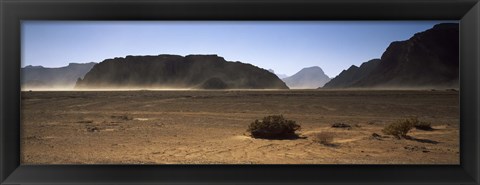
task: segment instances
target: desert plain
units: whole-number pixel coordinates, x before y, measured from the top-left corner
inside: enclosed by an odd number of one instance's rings
[[[125,91],[21,91],[21,164],[29,164],[459,164],[459,92],[453,90],[219,90],[129,90]],[[279,114],[298,123],[302,127],[298,132],[299,138],[281,140],[259,139],[252,138],[246,130],[250,123],[265,116]],[[413,129],[408,133],[410,139],[399,139],[381,132],[385,125],[410,117],[416,117],[420,120],[431,123],[434,130],[429,131]],[[315,135],[322,132],[333,133],[333,141],[328,146],[315,141]],[[352,126],[347,128],[332,128],[333,123],[344,123]]]

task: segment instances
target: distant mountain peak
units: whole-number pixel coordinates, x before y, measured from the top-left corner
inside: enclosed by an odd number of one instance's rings
[[[313,66],[309,67],[306,67],[302,69],[298,72],[297,73],[310,71],[315,72],[324,73],[324,71],[318,66]]]
[[[87,63],[69,63],[68,66],[65,67],[79,67],[88,66],[92,66],[96,64],[95,62],[91,62]]]
[[[40,65],[38,66],[28,65],[23,68],[30,69],[41,68],[45,68],[44,67]]]
[[[90,62],[82,63],[72,62],[67,65],[79,65],[92,64],[97,64],[94,62]]]
[[[311,70],[316,69],[323,70],[318,66],[312,66],[310,67],[306,67],[302,69]]]
[[[300,71],[289,77],[282,79],[290,88],[297,89],[315,89],[319,87],[321,87],[330,80],[330,79],[319,66],[313,66],[311,67],[307,67],[300,70]]]
[[[21,69],[21,83],[22,89],[38,89],[61,88],[73,88],[75,83],[78,78],[81,78],[97,63],[91,62],[89,63],[71,63],[67,66],[59,67],[50,67],[36,66],[28,65]]]

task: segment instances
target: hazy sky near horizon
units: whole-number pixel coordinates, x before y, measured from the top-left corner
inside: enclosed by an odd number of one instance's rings
[[[196,54],[216,54],[223,57],[228,61],[239,61],[252,64],[265,69],[272,69],[278,74],[292,75],[305,67],[320,66],[328,76],[334,77],[352,65],[358,65],[371,59],[379,58],[392,41],[408,40],[414,34],[428,29],[439,23],[456,21],[22,21],[22,67],[29,65],[49,67],[59,67],[74,63],[100,62],[107,58],[123,57],[130,55],[148,55],[171,54],[183,55]]]

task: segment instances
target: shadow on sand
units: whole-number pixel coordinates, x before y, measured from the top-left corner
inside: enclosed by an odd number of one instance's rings
[[[417,138],[410,136],[406,137],[405,138],[405,139],[415,141],[422,143],[436,144],[440,143],[440,142],[432,140],[426,139]]]
[[[303,139],[307,139],[307,137],[305,136],[301,136],[294,134],[296,135],[276,136],[266,137],[256,136],[256,137],[251,135],[249,136],[255,139],[259,139],[274,140],[292,140]]]

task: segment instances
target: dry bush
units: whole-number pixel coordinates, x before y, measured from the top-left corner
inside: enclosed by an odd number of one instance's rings
[[[89,126],[86,128],[87,132],[99,132],[100,130],[98,127],[94,126]]]
[[[384,127],[384,128],[382,131],[383,133],[388,135],[392,135],[399,139],[401,138],[405,138],[407,137],[407,133],[419,122],[417,118],[409,118],[411,119],[399,120],[394,122]]]
[[[315,134],[314,137],[313,141],[327,146],[333,146],[334,133],[330,132],[320,132]]]
[[[75,123],[93,123],[93,120],[80,120],[82,121],[78,121]]]
[[[127,121],[133,120],[133,117],[132,117],[128,115],[112,115],[111,118],[120,120]]]
[[[296,122],[292,120],[288,120],[283,117],[283,115],[272,115],[263,118],[262,120],[256,120],[249,125],[247,131],[251,133],[252,137],[256,138],[275,139],[283,139],[296,138],[299,136],[294,132],[302,127],[300,125],[296,124]]]
[[[344,123],[335,123],[330,127],[337,128],[343,128],[350,129],[352,126],[348,124]]]

